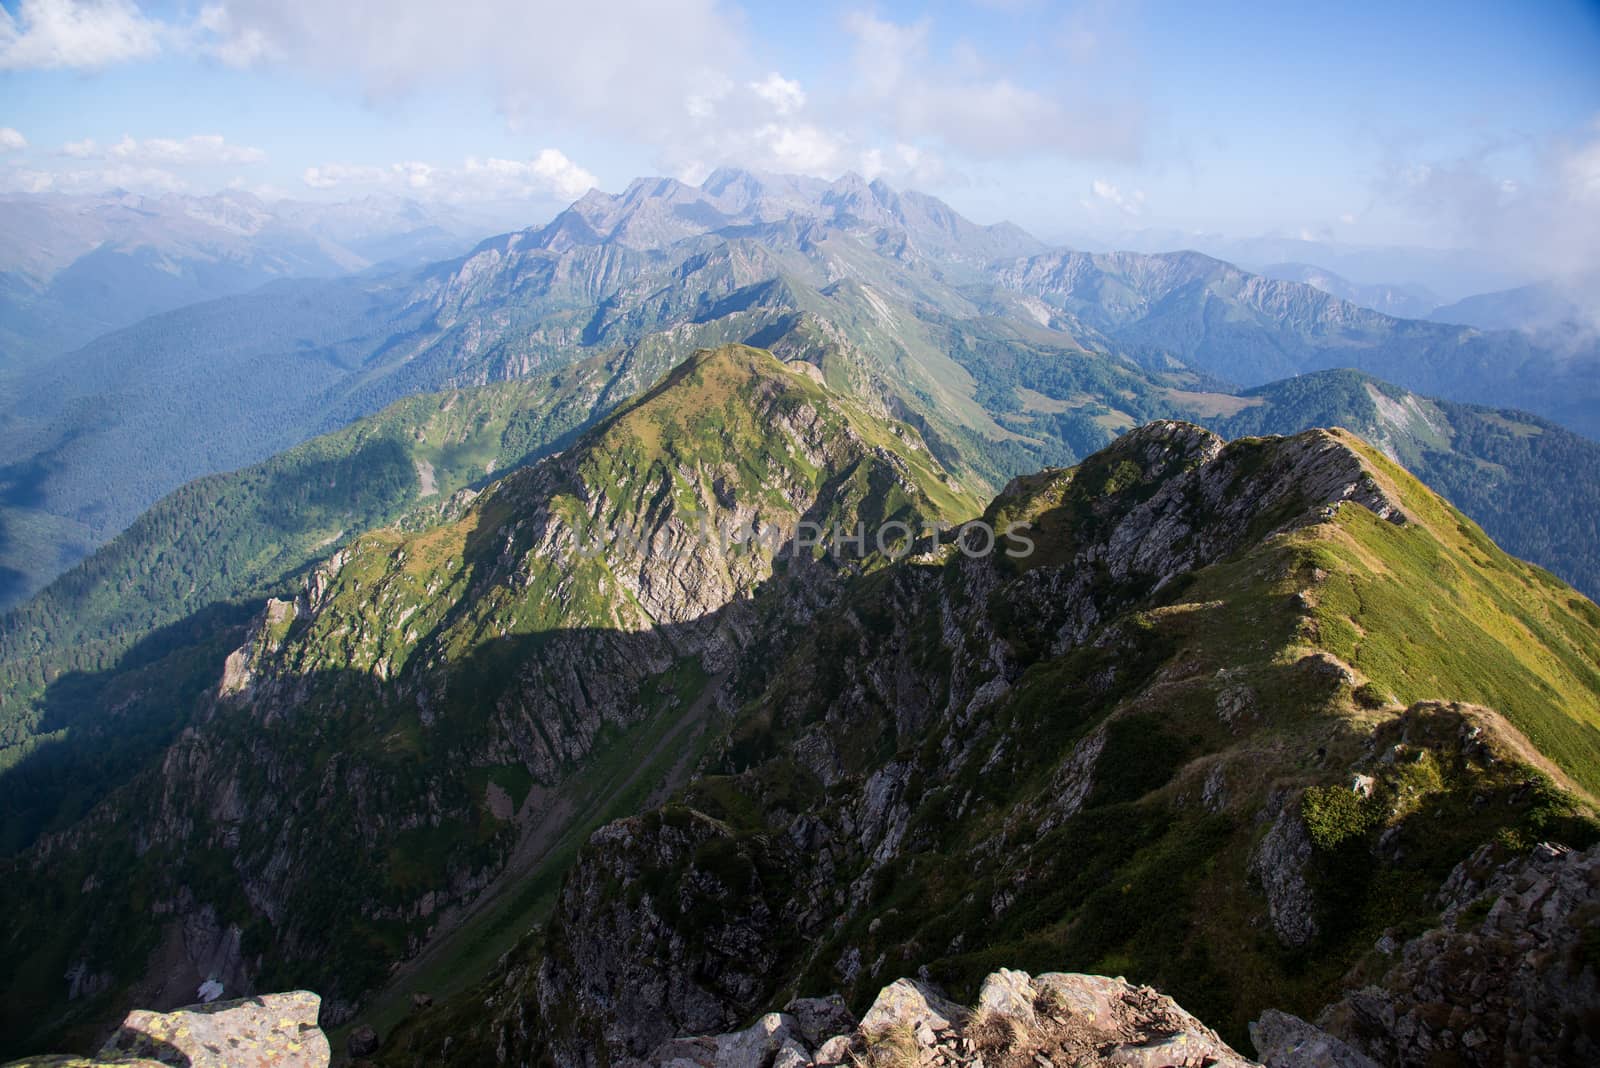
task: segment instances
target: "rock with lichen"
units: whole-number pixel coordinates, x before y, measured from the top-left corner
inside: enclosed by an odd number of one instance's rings
[[[145,1068],[326,1068],[332,1055],[328,1041],[318,1024],[321,998],[306,990],[193,1005],[164,1013],[142,1010],[130,1012],[94,1058],[56,1055],[28,1058],[8,1064],[5,1068],[98,1068],[112,1065]]]

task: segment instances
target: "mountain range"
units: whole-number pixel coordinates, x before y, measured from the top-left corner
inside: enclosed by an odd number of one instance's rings
[[[1588,804],[1600,762],[1600,611],[1550,575],[1504,555],[1477,527],[1374,448],[1344,430],[1225,440],[1194,425],[1160,420],[1127,433],[1080,464],[1019,477],[985,505],[947,470],[918,431],[829,386],[817,364],[730,345],[693,355],[554,454],[474,490],[431,494],[397,522],[345,540],[244,620],[197,617],[92,679],[60,675],[51,688],[95,693],[92,729],[40,748],[0,783],[12,789],[76,738],[164,732],[99,798],[66,797],[56,820],[7,862],[7,1033],[28,1044],[92,1034],[129,1005],[186,1001],[208,979],[234,991],[307,985],[323,993],[323,1023],[372,1020],[388,1035],[389,1063],[616,1063],[680,1034],[726,1029],[794,993],[837,991],[860,1007],[907,962],[962,997],[993,967],[1070,963],[1159,984],[1235,1041],[1267,1006],[1309,1016],[1373,961],[1373,940],[1426,930],[1433,890],[1480,848],[1504,859],[1552,836],[1585,847],[1599,835]],[[461,402],[418,405],[435,430]],[[406,1017],[418,989],[440,1007]],[[1003,550],[981,532],[1025,532]],[[95,782],[87,755],[66,782]]]
[[[0,619],[0,827],[5,1048],[88,1043],[132,1005],[178,1006],[208,982],[237,993],[308,985],[321,993],[324,1024],[374,1027],[384,1063],[624,1063],[685,1035],[728,1031],[798,995],[835,993],[860,1012],[889,980],[911,971],[969,1001],[995,967],[1094,970],[1160,985],[1240,1047],[1268,1009],[1310,1016],[1389,969],[1395,946],[1438,942],[1440,888],[1524,863],[1537,843],[1600,841],[1600,610],[1578,590],[1600,589],[1593,349],[1542,347],[1541,335],[1399,319],[1192,252],[1092,254],[1051,249],[1012,226],[976,226],[933,198],[849,176],[833,183],[720,170],[699,186],[647,178],[615,196],[593,191],[545,225],[491,238],[456,259],[321,280],[291,279],[150,317],[9,377],[15,403],[0,430],[0,551],[13,607]],[[1460,1028],[1421,1013],[1420,1034],[1456,1043]],[[1485,1023],[1489,1053],[1510,1042],[1507,1019]]]
[[[597,354],[642,346],[684,357],[697,346],[739,340],[775,347],[827,344],[835,351],[825,365],[921,428],[952,470],[991,490],[1021,471],[1086,456],[1123,428],[1156,417],[1209,418],[1236,403],[1220,396],[1289,376],[1346,365],[1438,399],[1523,408],[1580,433],[1595,433],[1594,343],[1543,348],[1530,335],[1393,319],[1302,284],[1264,279],[1195,253],[1094,255],[1051,251],[1013,226],[977,227],[932,198],[849,177],[833,183],[721,170],[697,188],[668,179],[639,180],[617,197],[593,191],[546,225],[487,240],[467,256],[405,271],[327,281],[289,281],[150,318],[12,378],[0,443],[0,598],[14,605],[124,528],[161,497],[192,478],[245,466],[416,393],[505,381]],[[1514,540],[1511,548],[1586,584],[1575,560]],[[1472,513],[1504,537],[1491,497]],[[1541,517],[1561,541],[1571,513]]]
[[[1366,284],[1353,282],[1321,267],[1302,263],[1280,263],[1264,266],[1258,273],[1267,278],[1304,283],[1344,301],[1400,318],[1422,319],[1432,317],[1431,313],[1445,304],[1436,294],[1419,284]],[[1438,321],[1459,322],[1446,315]],[[1511,328],[1515,324],[1502,324],[1502,328]],[[1467,325],[1484,325],[1468,321]]]

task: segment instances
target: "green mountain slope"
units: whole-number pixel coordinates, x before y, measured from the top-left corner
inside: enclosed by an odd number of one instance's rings
[[[1295,432],[1309,425],[1342,426],[1357,432],[1477,521],[1496,543],[1515,555],[1548,567],[1591,596],[1600,594],[1600,445],[1533,415],[1426,398],[1351,370],[1310,374],[1245,392],[1238,412],[1198,420],[1228,436]]]
[[[422,524],[464,506],[457,493],[559,448],[585,425],[641,388],[671,364],[671,352],[647,347],[584,362],[561,373],[401,401],[383,412],[242,471],[200,479],[162,500],[113,541],[0,622],[0,769],[8,769],[0,780],[0,841],[10,853],[48,826],[64,826],[144,763],[187,722],[197,693],[215,684],[214,663],[185,659],[197,644],[225,653],[265,596],[290,596],[306,567],[359,533],[392,523]],[[128,680],[165,671],[176,686],[150,693]]]
[[[399,304],[395,286],[348,280],[276,283],[250,294],[154,316],[6,382],[7,413],[0,423],[0,590],[4,603],[15,603],[121,530],[161,496],[194,477],[253,463],[326,429],[327,391],[335,388],[363,358],[360,339],[410,330],[415,324]],[[45,522],[64,528],[71,540],[36,540],[29,529]]]
[[[187,998],[206,963],[187,954],[195,929],[227,949],[215,964],[227,985],[315,985],[334,1021],[385,980],[391,965],[452,939],[451,961],[541,907],[539,892],[594,824],[634,809],[664,782],[682,781],[697,741],[749,668],[739,653],[800,623],[849,576],[883,566],[877,542],[812,541],[811,530],[892,530],[883,550],[906,551],[928,524],[973,513],[977,503],[943,472],[911,427],[878,419],[824,386],[810,365],[786,366],[764,351],[734,347],[700,354],[546,462],[510,473],[458,510],[360,536],[307,576],[292,600],[272,600],[225,663],[214,641],[190,641],[155,666],[167,671],[182,658],[211,668],[209,692],[195,692],[193,726],[87,816],[8,862],[5,905],[27,921],[7,926],[6,956],[15,963],[5,1033],[93,1026],[132,999]],[[151,700],[152,676],[135,671],[116,676],[115,685]],[[88,976],[89,997],[65,1001],[58,975]],[[46,888],[80,887],[91,871],[93,891],[61,897]]]
[[[1478,528],[1371,447],[1343,431],[1224,443],[1198,428],[1163,422],[1133,432],[1077,468],[1020,479],[988,508],[991,523],[1032,522],[1033,556],[909,561],[867,577],[813,623],[670,803],[594,835],[565,881],[554,917],[466,998],[414,1020],[387,1040],[386,1063],[469,1063],[493,1053],[590,1065],[644,1054],[667,1036],[723,1031],[795,996],[842,990],[859,1012],[890,977],[922,973],[970,1002],[979,979],[999,966],[1121,974],[1167,991],[1243,1044],[1243,1025],[1268,1004],[1307,1014],[1384,966],[1380,936],[1406,937],[1435,922],[1440,881],[1481,846],[1507,857],[1548,838],[1583,846],[1600,836],[1588,799],[1600,785],[1600,611],[1573,590],[1496,549]]]

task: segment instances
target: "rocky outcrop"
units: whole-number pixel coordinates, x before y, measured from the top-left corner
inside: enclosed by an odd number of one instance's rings
[[[670,1041],[630,1064],[631,1068],[832,1068],[845,1065],[881,1068],[922,1065],[1016,1068],[1122,1066],[1129,1068],[1248,1068],[1252,1064],[1169,998],[1119,978],[1057,973],[1035,976],[1005,969],[986,978],[976,1008],[969,1010],[948,1000],[937,989],[916,980],[900,979],[884,988],[858,1025],[827,1037],[805,1027],[795,1015],[773,1012],[745,1030],[721,1035]]]
[[[1381,1063],[1404,1066],[1446,1063],[1475,1066],[1514,1065],[1535,1068],[1600,1063],[1600,979],[1600,845],[1583,852],[1543,844],[1526,856],[1497,867],[1491,863],[1492,845],[1457,867],[1441,894],[1445,923],[1402,946],[1399,960],[1378,983],[1350,993],[1319,1015],[1319,1026]]]
[[[63,1056],[28,1058],[8,1064],[6,1068],[95,1068],[112,1065],[171,1068],[326,1068],[330,1063],[330,1045],[318,1025],[320,998],[314,993],[299,991],[191,1006],[166,1013],[137,1010],[130,1013],[94,1059]]]
[[[1381,1068],[1376,1062],[1333,1036],[1295,1016],[1275,1010],[1268,1010],[1250,1026],[1251,1039],[1265,1068]]]
[[[1260,883],[1267,899],[1270,919],[1275,934],[1286,947],[1297,949],[1308,945],[1316,935],[1315,900],[1304,871],[1312,855],[1312,844],[1295,801],[1279,795],[1272,798],[1267,807],[1272,822],[1252,856],[1250,872]]]
[[[766,991],[766,978],[781,959],[766,937],[776,924],[796,921],[794,916],[777,917],[766,899],[777,891],[761,875],[772,867],[759,842],[738,841],[725,825],[699,812],[681,810],[616,822],[598,831],[567,881],[558,907],[560,940],[541,965],[536,993],[544,1019],[580,1018],[588,1022],[587,1035],[553,1038],[556,1060],[572,1065],[591,1063],[597,1038],[614,1060],[641,1056],[672,1036],[712,1030],[736,1021],[743,1007],[758,1004]],[[701,858],[701,866],[673,885],[655,885],[654,875],[669,869],[686,856]],[[626,885],[649,885],[644,893],[618,893]]]
[[[720,1035],[675,1039],[665,1042],[643,1059],[622,1061],[624,1068],[743,1068],[747,1066],[767,1066],[787,1068],[802,1068],[813,1063],[810,1049],[801,1041],[796,1020],[788,1014],[769,1013],[745,1030]]]

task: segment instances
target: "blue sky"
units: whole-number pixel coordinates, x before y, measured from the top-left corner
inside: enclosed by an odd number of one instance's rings
[[[939,194],[980,221],[1010,218],[1050,238],[1143,230],[1299,234],[1350,243],[1483,247],[1562,242],[1561,257],[1583,255],[1572,235],[1593,236],[1600,195],[1600,3],[1081,3],[1012,2],[745,4],[620,1],[577,7],[497,0],[220,0],[214,3],[136,3],[132,0],[2,0],[0,8],[0,180],[10,189],[166,188],[206,191],[233,185],[278,196],[339,198],[380,190],[439,200],[512,199],[540,218],[591,183],[616,191],[636,174],[671,173],[694,180],[719,162],[832,176],[853,169]]]

